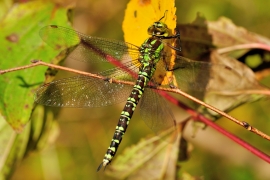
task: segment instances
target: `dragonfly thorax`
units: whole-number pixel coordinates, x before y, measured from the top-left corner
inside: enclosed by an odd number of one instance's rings
[[[155,37],[157,36],[152,36],[144,41],[144,42],[141,46],[139,50],[140,51],[140,55],[139,60],[141,63],[157,63],[160,58],[161,53],[162,49],[163,51],[164,45],[160,39],[161,38]]]

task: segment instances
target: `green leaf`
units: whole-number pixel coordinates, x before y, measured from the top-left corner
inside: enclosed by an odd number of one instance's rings
[[[40,59],[44,61],[49,61],[57,52],[50,48],[45,49],[44,44],[39,36],[39,29],[44,26],[50,24],[63,24],[67,27],[67,22],[65,14],[66,10],[64,9],[54,9],[54,4],[43,4],[42,2],[36,1],[37,2],[26,3],[15,6],[12,9],[6,17],[0,24],[1,28],[0,41],[1,45],[0,50],[1,55],[0,66],[1,69],[7,69],[12,67],[16,67],[29,64],[32,59]],[[20,132],[24,129],[24,127],[29,120],[33,106],[34,98],[34,91],[38,84],[42,83],[44,80],[44,68],[33,68],[10,73],[9,74],[0,75],[0,94],[2,95],[0,98],[0,114],[12,127],[15,131]]]
[[[24,132],[19,135],[17,135],[7,123],[1,118],[0,119],[0,133],[1,131],[0,140],[1,147],[0,150],[0,177],[6,177],[2,179],[6,179],[9,175],[11,171],[12,171],[16,161],[21,159],[23,157],[28,140],[27,139],[29,135],[29,126],[26,127]]]
[[[39,107],[32,117],[32,123],[28,123],[34,108],[34,94],[35,90],[44,80],[44,74],[46,67],[37,67],[26,69],[5,74],[1,74],[0,79],[0,143],[0,178],[4,179],[8,178],[16,165],[25,155],[27,151],[35,149],[43,145],[49,135],[43,131],[49,130],[52,125],[53,116],[49,115],[43,117],[44,113],[43,107]],[[32,59],[40,59],[49,62],[58,52],[50,48],[43,42],[39,36],[39,31],[42,27],[50,24],[54,24],[68,26],[68,22],[66,16],[66,9],[57,9],[54,4],[41,1],[35,1],[26,3],[15,4],[8,12],[0,23],[1,30],[0,39],[0,69],[7,69],[21,66],[29,64]]]

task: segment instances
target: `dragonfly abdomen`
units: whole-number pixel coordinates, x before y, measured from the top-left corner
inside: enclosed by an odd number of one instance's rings
[[[138,60],[141,64],[139,74],[138,72],[138,77],[132,91],[120,116],[113,138],[109,147],[104,157],[103,161],[100,165],[97,170],[99,171],[103,165],[105,168],[112,160],[116,152],[124,134],[125,134],[127,128],[130,120],[135,110],[137,105],[143,94],[145,86],[146,86],[152,77],[156,69],[156,63],[159,61],[161,52],[164,46],[162,42],[159,37],[152,36],[145,41],[140,48],[140,55]]]
[[[145,64],[142,68],[142,69],[139,73],[138,78],[129,97],[128,98],[126,103],[122,111],[117,125],[115,131],[113,138],[109,147],[104,157],[103,161],[100,165],[98,169],[98,170],[103,166],[105,167],[110,163],[114,156],[118,148],[118,147],[122,140],[122,138],[125,133],[131,118],[132,118],[134,112],[143,94],[145,86],[149,81],[151,77],[150,76],[152,73],[152,68],[149,64]]]

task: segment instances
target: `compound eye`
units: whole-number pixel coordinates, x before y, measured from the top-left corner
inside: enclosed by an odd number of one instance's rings
[[[148,29],[148,33],[149,35],[160,36],[164,36],[164,37],[168,36],[168,30],[167,25],[163,23],[158,21],[159,22],[154,22],[153,25],[151,25]]]
[[[150,26],[148,29],[148,33],[149,35],[153,35],[153,33],[155,30],[156,29],[154,25]]]

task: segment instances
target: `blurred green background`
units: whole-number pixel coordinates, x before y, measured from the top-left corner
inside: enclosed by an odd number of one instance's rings
[[[118,104],[114,106],[100,108],[82,109],[62,108],[58,119],[59,129],[59,136],[41,151],[32,153],[22,161],[15,171],[12,180],[29,179],[29,180],[42,179],[50,180],[55,179],[109,179],[103,171],[97,173],[96,169],[101,162],[112,137],[118,118],[124,104]],[[181,163],[182,168],[180,173],[187,172],[194,176],[217,180],[234,179],[251,179],[270,179],[269,165],[238,145],[234,143],[227,138],[219,134],[210,128],[198,132],[195,138],[191,138],[191,133],[192,129],[188,128],[185,132],[185,136],[193,145],[193,150],[188,161]],[[269,14],[270,1],[259,0],[255,1],[249,0],[238,0],[240,1],[228,0],[217,1],[211,0],[200,0],[186,1],[176,0],[177,14],[178,23],[190,23],[195,19],[197,12],[201,13],[209,20],[217,20],[220,16],[224,16],[232,20],[236,25],[241,26],[249,30],[270,38],[270,12]],[[123,40],[122,23],[124,16],[124,12],[128,1],[124,0],[79,0],[75,6],[74,26],[81,32],[94,36]],[[253,103],[244,105],[234,110],[230,114],[235,117],[248,122],[259,129],[269,134],[270,117],[269,112],[270,101],[267,99]],[[270,143],[223,118],[217,123],[224,127],[266,153],[270,154]],[[138,112],[136,112],[117,154],[121,153],[125,147],[129,146],[139,141],[139,139],[152,132],[140,119]],[[61,6],[74,6],[75,1],[60,1],[56,2]],[[270,87],[270,78],[265,78],[262,82]],[[181,113],[178,109],[175,113],[176,119],[181,117]]]

